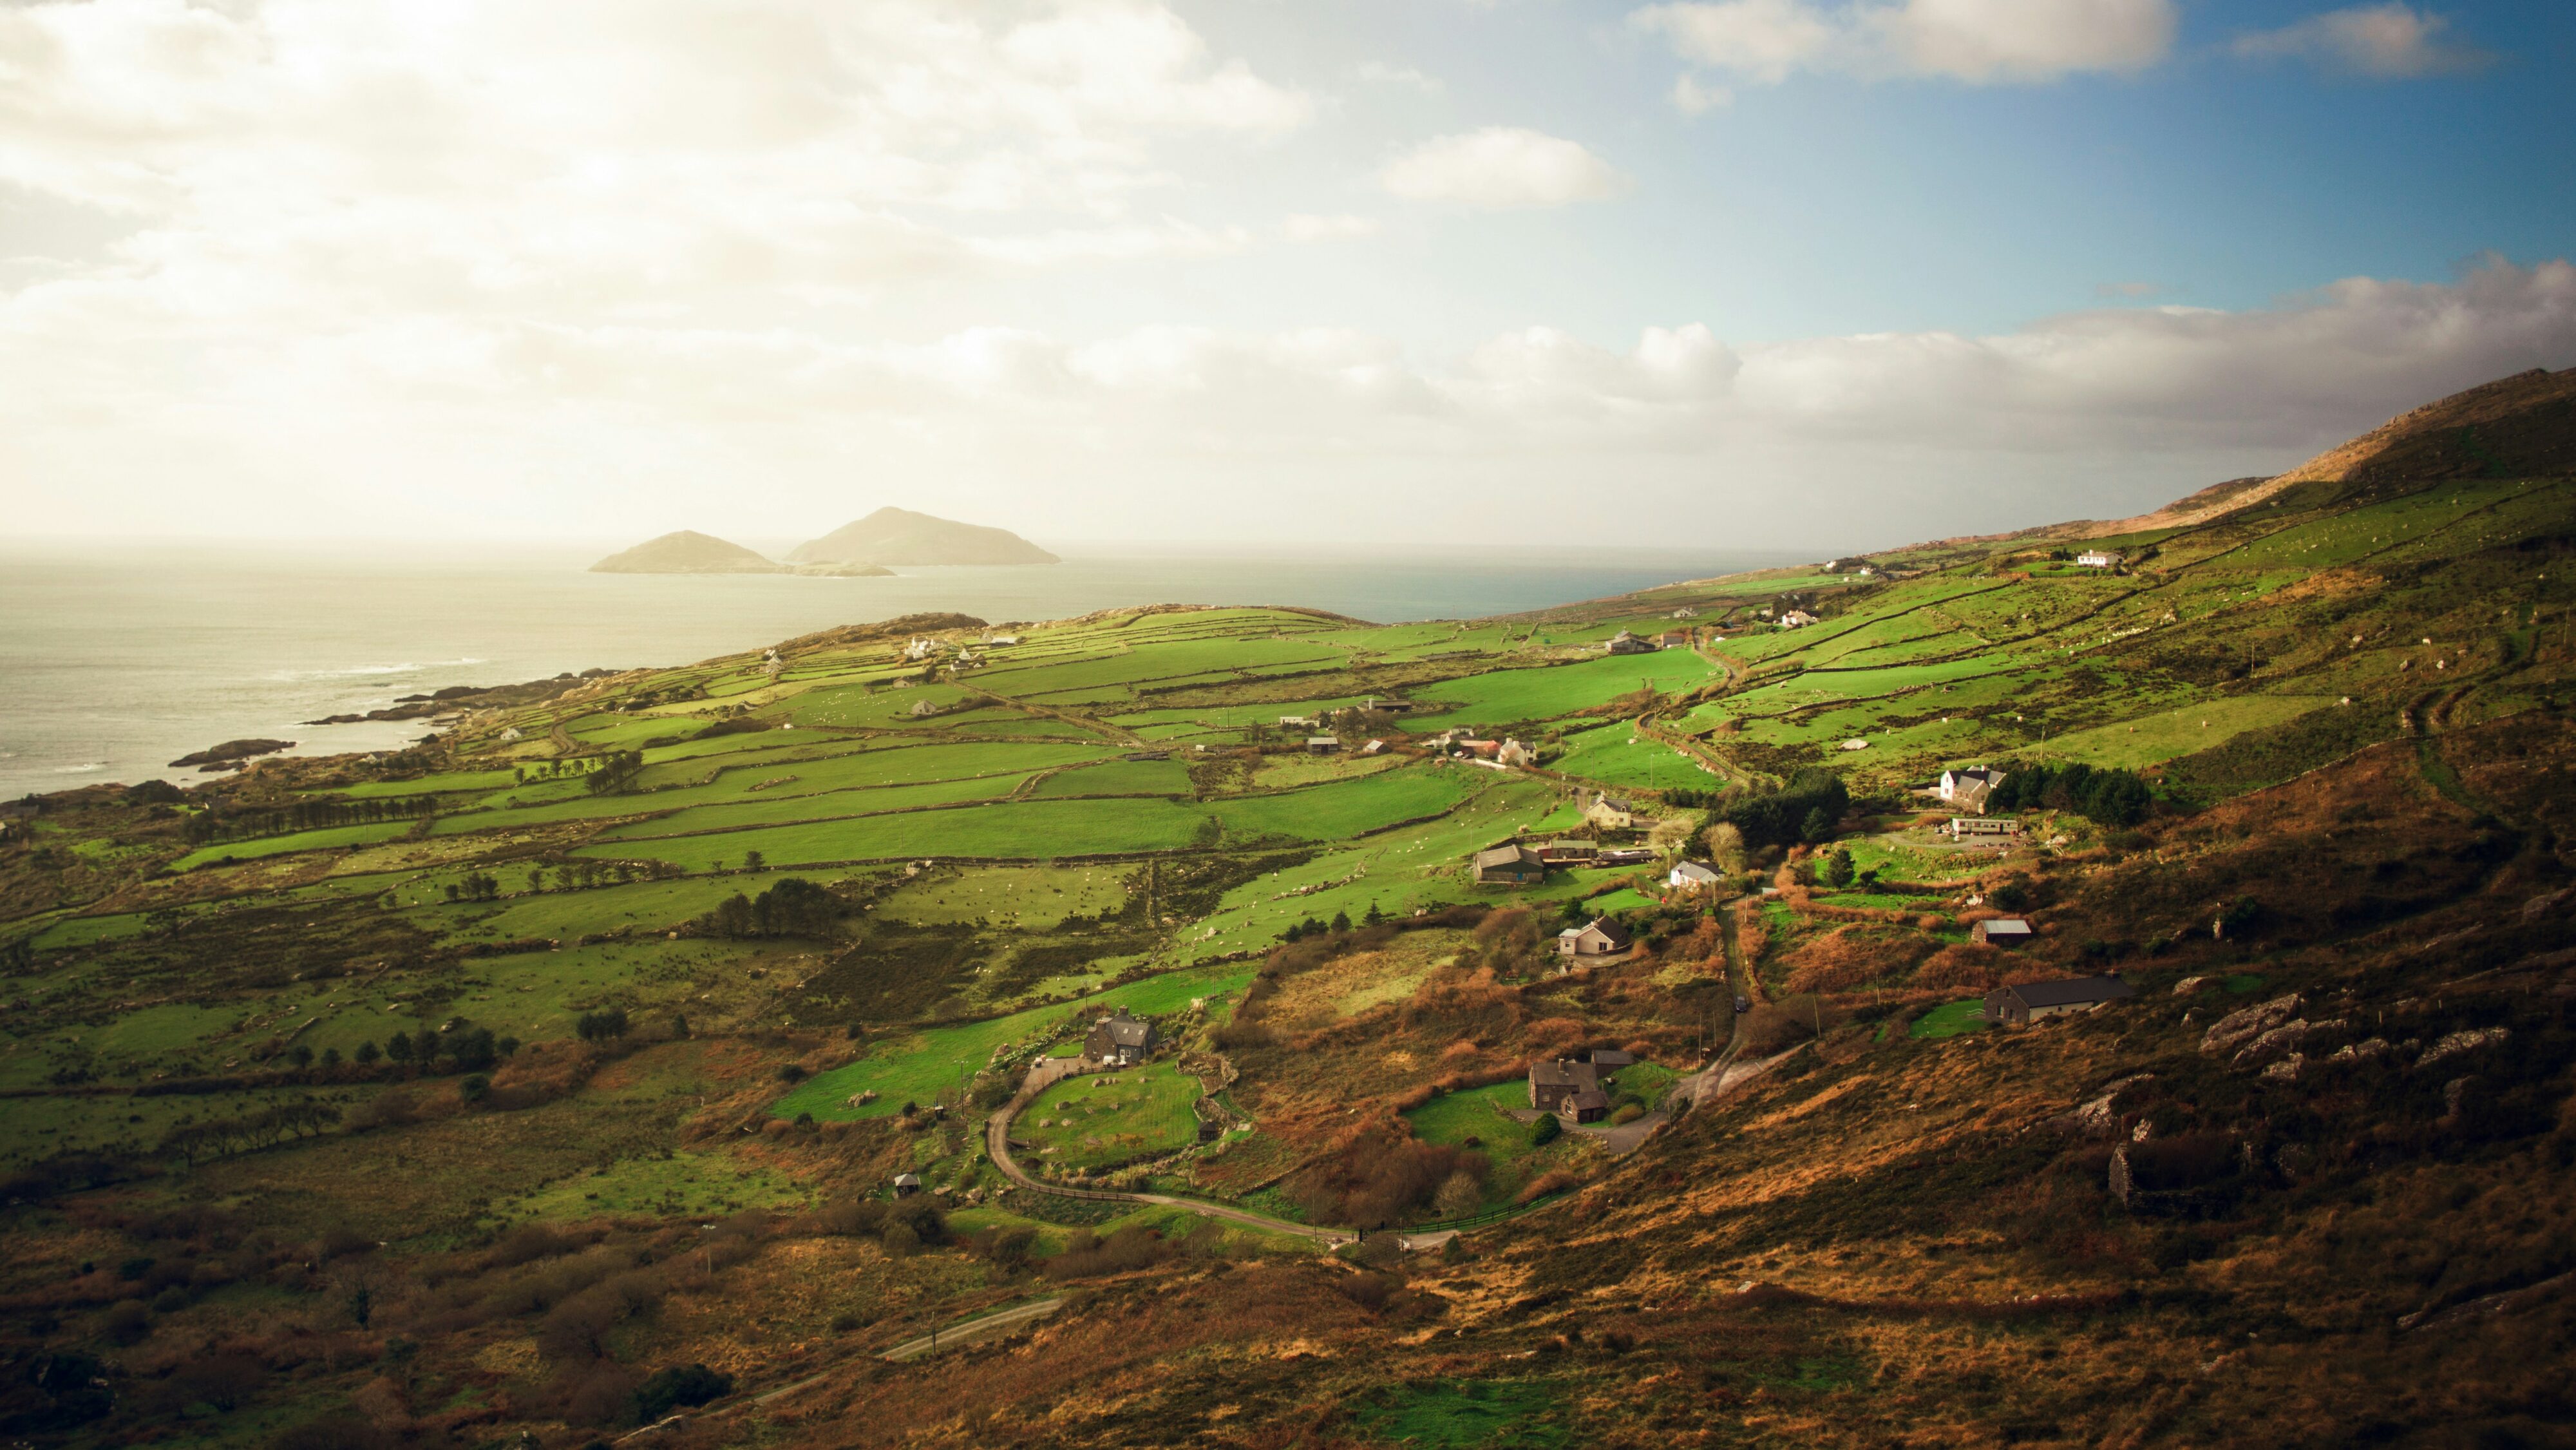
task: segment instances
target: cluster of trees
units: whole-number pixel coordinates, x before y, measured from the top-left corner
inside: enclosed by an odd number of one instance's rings
[[[602,761],[598,769],[589,773],[585,781],[586,788],[591,795],[623,794],[632,788],[645,763],[641,750],[628,749],[613,752]]]
[[[2073,812],[2107,826],[2129,826],[2143,820],[2154,809],[2155,797],[2145,779],[2129,769],[2090,766],[2080,763],[2056,765],[2005,762],[2000,768],[2006,773],[1989,800],[1989,809],[1999,811],[2039,808]]]
[[[435,1033],[425,1028],[416,1035],[397,1031],[387,1041],[383,1050],[387,1059],[424,1071],[485,1072],[519,1048],[516,1037],[501,1037],[465,1018],[456,1018]],[[373,1060],[373,1044],[369,1042],[358,1048],[358,1059],[362,1064]]]
[[[187,818],[183,828],[186,839],[196,845],[309,830],[425,817],[436,813],[437,797],[425,795],[416,797],[349,800],[330,799],[302,801],[290,805],[239,810],[213,807]]]
[[[623,1007],[612,1006],[595,1012],[585,1013],[576,1019],[576,1035],[584,1042],[596,1042],[622,1038],[631,1030],[628,1015]]]
[[[314,1137],[339,1123],[342,1109],[326,1103],[302,1101],[282,1104],[243,1116],[173,1128],[163,1139],[159,1151],[181,1157],[191,1169],[199,1162],[271,1147],[289,1137]]]
[[[500,881],[488,873],[474,872],[467,875],[458,882],[446,884],[443,889],[446,901],[490,901],[496,899],[500,890]]]
[[[1778,791],[1755,794],[1732,802],[1721,813],[1722,822],[1736,827],[1743,841],[1755,846],[1821,842],[1831,836],[1849,805],[1849,793],[1842,779],[1831,771],[1816,766],[1797,770]]]
[[[804,879],[792,877],[777,881],[755,899],[737,892],[697,919],[692,926],[702,934],[738,938],[765,937],[828,937],[834,934],[844,913],[844,903],[826,888]]]

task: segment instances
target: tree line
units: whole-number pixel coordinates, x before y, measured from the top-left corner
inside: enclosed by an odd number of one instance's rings
[[[425,817],[436,813],[438,802],[434,794],[414,797],[346,800],[330,799],[300,801],[292,805],[243,809],[213,807],[187,818],[183,829],[187,840],[193,845],[319,829]]]

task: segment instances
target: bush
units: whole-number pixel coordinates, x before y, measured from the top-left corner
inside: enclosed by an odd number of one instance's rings
[[[1610,1117],[1609,1122],[1614,1126],[1623,1125],[1634,1121],[1645,1115],[1645,1109],[1638,1103],[1631,1102],[1621,1105]]]
[[[1577,1186],[1580,1180],[1570,1173],[1562,1171],[1551,1171],[1530,1182],[1515,1197],[1515,1204],[1525,1205],[1551,1195]]]
[[[1548,1113],[1537,1120],[1532,1127],[1530,1138],[1533,1145],[1543,1146],[1556,1140],[1562,1131],[1561,1123],[1555,1113]]]
[[[685,1367],[665,1368],[646,1379],[635,1395],[638,1420],[648,1423],[657,1421],[674,1409],[704,1405],[731,1392],[734,1382],[731,1375],[694,1363]]]

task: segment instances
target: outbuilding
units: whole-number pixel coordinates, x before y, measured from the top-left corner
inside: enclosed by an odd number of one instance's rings
[[[1544,880],[1546,865],[1539,852],[1520,845],[1503,845],[1479,852],[1474,859],[1474,873],[1477,884],[1510,885],[1532,885]]]
[[[2093,1010],[2105,1003],[2137,995],[2137,990],[2115,975],[2012,984],[1989,993],[1985,999],[1984,1020],[1990,1025],[2025,1025],[2056,1015]]]
[[[1969,931],[1972,942],[2003,946],[2016,946],[2033,939],[2033,928],[2025,918],[1995,918],[1974,923]]]

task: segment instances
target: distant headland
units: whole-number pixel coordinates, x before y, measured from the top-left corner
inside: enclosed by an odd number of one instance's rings
[[[794,549],[783,563],[729,541],[689,529],[666,534],[594,563],[590,572],[644,574],[794,574],[829,577],[889,576],[889,565],[923,566],[962,565],[1008,566],[1054,564],[1060,559],[1008,530],[954,521],[888,506]]]
[[[800,574],[839,577],[889,576],[892,571],[874,563],[851,562],[820,565],[777,562],[738,544],[696,531],[684,530],[666,534],[607,558],[591,566],[591,572],[638,574]]]

